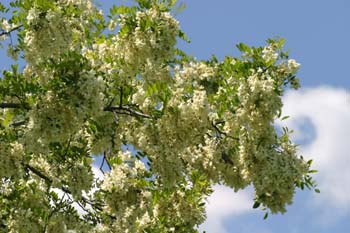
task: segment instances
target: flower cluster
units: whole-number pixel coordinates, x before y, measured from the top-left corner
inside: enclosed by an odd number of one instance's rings
[[[97,11],[90,0],[21,1],[18,13],[8,21],[0,19],[0,32],[12,30],[15,23],[21,25],[16,46],[8,50],[14,59],[20,53],[27,63],[22,73],[14,66],[0,80],[0,153],[0,221],[0,228],[7,232],[175,232],[183,233],[197,232],[196,227],[205,220],[205,199],[212,192],[211,186],[220,183],[237,190],[253,185],[255,189],[255,201],[274,213],[285,211],[285,206],[291,203],[295,188],[314,185],[308,175],[310,165],[297,155],[297,147],[289,140],[288,129],[279,136],[274,126],[274,120],[281,115],[283,90],[288,83],[296,89],[299,84],[296,75],[299,64],[282,51],[282,41],[269,40],[266,47],[251,48],[243,44],[237,45],[243,54],[241,58],[226,57],[222,62],[213,57],[210,61],[197,61],[175,48],[177,37],[184,38],[177,22],[169,12],[175,1],[137,0],[138,6],[115,6],[111,9],[110,22],[106,22],[101,12]],[[104,156],[99,168],[104,175],[103,179],[93,178],[91,154]],[[112,34],[103,34],[109,25]],[[126,147],[135,148],[131,153]],[[79,215],[77,209],[85,213]]]
[[[182,69],[175,69],[175,83],[170,82],[167,87],[171,89],[172,95],[168,97],[167,101],[162,103],[159,108],[163,111],[162,117],[157,120],[157,124],[147,123],[142,125],[134,124],[133,121],[126,123],[125,129],[127,141],[148,154],[149,158],[153,161],[152,166],[152,170],[156,173],[170,185],[178,179],[182,169],[186,169],[183,163],[181,154],[190,146],[203,142],[203,137],[210,127],[209,117],[208,116],[211,112],[205,89],[198,83],[199,76],[203,79],[210,77],[214,74],[214,70],[203,63],[192,63],[187,65]],[[147,101],[145,92],[141,89],[132,96],[135,102],[139,100],[141,104],[146,105],[142,102],[142,96],[145,103]]]
[[[135,75],[141,73],[144,79],[152,79],[164,76],[167,69],[162,69],[162,65],[174,55],[174,46],[176,43],[176,38],[179,32],[179,23],[167,12],[162,12],[154,8],[143,11],[138,11],[133,15],[121,15],[119,21],[120,33],[115,36],[110,40],[100,40],[93,45],[93,50],[88,50],[85,52],[86,56],[98,70],[120,80],[120,82],[130,82]]]
[[[112,226],[115,232],[140,232],[149,225],[151,221],[149,216],[150,206],[152,202],[150,191],[147,191],[148,181],[144,179],[147,178],[149,174],[144,165],[141,161],[132,156],[130,152],[128,151],[118,153],[118,157],[120,160],[120,164],[117,164],[113,167],[111,172],[107,174],[100,189],[107,193],[105,197],[106,199],[106,205],[105,209],[107,213],[118,216],[116,221],[113,221]]]
[[[137,11],[134,21],[135,28],[130,29],[131,33],[127,33],[124,35],[118,35],[116,43],[117,48],[120,52],[121,59],[126,63],[126,67],[125,71],[128,71],[127,67],[132,69],[127,73],[134,72],[140,68],[145,70],[149,69],[154,71],[153,66],[163,62],[170,58],[174,51],[173,48],[176,43],[176,39],[179,29],[179,23],[167,12],[161,12],[153,8],[145,11]],[[131,20],[127,17],[121,17],[119,24],[122,32],[124,28],[130,27],[130,23],[126,23]]]
[[[25,56],[28,63],[34,65],[47,61],[47,59],[55,59],[61,55],[69,51],[77,51],[81,48],[82,44],[87,38],[86,31],[88,28],[92,28],[92,23],[91,21],[95,10],[90,0],[86,1],[80,0],[78,1],[60,0],[53,4],[35,5],[31,8],[27,10],[26,24],[25,26],[27,29],[24,37],[25,51]]]
[[[13,25],[12,25],[8,22],[9,21],[3,18],[1,18],[0,21],[0,30],[1,30],[5,32],[9,32],[13,27]]]
[[[0,179],[4,177],[16,176],[20,176],[21,174],[21,162],[24,158],[24,154],[23,145],[17,142],[9,143],[6,141],[2,141],[1,139],[0,144],[0,158],[1,162],[0,173]],[[0,136],[2,137],[5,135],[1,135],[1,130],[0,132]]]
[[[277,53],[275,48],[273,47],[275,46],[269,45],[267,46],[265,46],[262,51],[262,58],[268,63],[272,63],[276,62],[276,61],[278,58],[278,53]]]
[[[108,232],[111,230],[114,232],[142,232],[146,231],[157,232],[189,232],[188,225],[193,226],[204,221],[203,197],[194,191],[199,188],[204,192],[209,192],[209,188],[208,183],[193,175],[190,180],[182,180],[175,184],[176,189],[153,189],[157,182],[155,178],[148,177],[150,174],[147,170],[142,162],[137,159],[129,152],[119,152],[120,163],[114,166],[111,172],[107,174],[101,187],[107,204],[105,208],[107,213],[118,216],[116,220],[110,221],[110,223],[105,225],[98,225],[95,232]]]
[[[294,193],[294,185],[296,180],[300,180],[306,171],[305,161],[297,157],[295,147],[288,140],[281,144],[279,139],[272,124],[273,120],[281,110],[282,104],[281,99],[277,91],[280,87],[276,86],[280,83],[264,72],[254,72],[245,80],[241,80],[238,90],[238,96],[241,107],[238,108],[236,116],[238,125],[240,125],[239,136],[239,161],[242,167],[243,177],[253,183],[256,190],[257,199],[269,208],[273,212],[285,212],[285,204],[290,204]],[[278,175],[279,179],[275,179]]]
[[[28,135],[30,135],[27,142],[28,146],[33,147],[33,150],[38,149],[36,141],[40,144],[46,145],[53,141],[58,142],[63,142],[68,140],[72,135],[76,134],[90,117],[97,117],[101,112],[103,104],[103,96],[101,93],[103,89],[103,81],[101,77],[97,77],[93,71],[81,71],[76,74],[65,74],[67,79],[72,79],[74,80],[62,80],[62,77],[57,76],[45,77],[49,83],[63,82],[58,88],[47,91],[45,95],[40,99],[29,113],[30,121],[28,127]],[[77,81],[74,85],[70,85],[72,81],[77,80]],[[67,86],[64,90],[60,89],[63,85]]]
[[[6,227],[10,230],[6,232],[17,233],[24,233],[30,230],[34,232],[42,232],[44,231],[49,233],[80,232],[80,233],[89,232],[90,228],[92,228],[87,225],[84,226],[79,220],[79,216],[74,211],[68,213],[63,211],[62,207],[64,203],[64,199],[61,199],[60,203],[61,207],[59,207],[53,211],[51,209],[54,203],[58,201],[54,199],[49,202],[46,197],[47,191],[42,182],[30,179],[26,182],[22,180],[18,182],[5,181],[1,186],[8,186],[6,193],[2,193],[2,199],[0,199],[0,205],[5,208],[0,209],[0,216],[2,220],[7,218]],[[22,189],[17,189],[19,185]],[[20,202],[16,201],[20,198]]]

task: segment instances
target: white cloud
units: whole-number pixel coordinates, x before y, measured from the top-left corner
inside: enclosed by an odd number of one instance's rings
[[[292,117],[282,123],[290,128],[295,130],[293,137],[294,140],[302,140],[310,136],[310,130],[305,130],[300,127],[301,121],[308,119],[314,129],[315,134],[309,143],[300,147],[303,157],[315,159],[313,167],[319,171],[315,176],[321,191],[321,195],[315,195],[314,199],[317,205],[325,209],[332,208],[332,212],[337,211],[343,212],[343,214],[349,213],[350,207],[350,171],[349,167],[350,163],[350,96],[349,91],[339,88],[321,87],[294,91],[288,91],[284,99],[284,104],[283,113]]]
[[[201,232],[205,230],[205,231],[209,233],[213,232],[228,233],[224,226],[224,220],[228,218],[247,213],[252,211],[253,199],[253,192],[249,189],[241,191],[235,193],[232,189],[224,186],[216,185],[214,187],[214,191],[212,195],[208,198],[208,202],[206,206],[207,215],[207,219],[199,228]]]
[[[95,179],[97,179],[101,181],[104,179],[104,175],[100,169],[99,167],[93,165],[91,166],[92,170],[92,171],[94,175]]]

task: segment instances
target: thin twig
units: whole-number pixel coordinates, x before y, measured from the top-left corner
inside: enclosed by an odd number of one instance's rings
[[[67,156],[70,146],[72,138],[72,134],[69,138],[67,145],[65,149],[64,156],[64,158]]]
[[[105,153],[106,153],[104,150],[104,155],[100,166],[99,169],[104,175],[105,173],[103,169],[103,167],[105,160]]]
[[[117,106],[119,107],[113,106],[108,106],[110,107],[106,107],[105,106],[104,111],[116,112],[114,113],[125,115],[134,116],[144,118],[151,118],[151,116],[141,112],[137,111],[133,109],[128,106]]]
[[[122,107],[123,103],[123,87],[120,87],[120,96],[119,107]]]
[[[47,176],[43,173],[34,167],[28,164],[26,164],[25,167],[31,171],[33,173],[46,181],[51,184],[54,181],[49,177]],[[89,204],[98,210],[102,211],[102,204],[100,203],[96,203],[82,196],[83,197],[81,197],[83,201]],[[66,193],[68,194],[72,194],[72,192],[67,188],[63,186],[60,189]]]
[[[217,124],[214,124],[213,122],[211,123],[212,125],[215,129],[220,135],[224,135],[226,137],[239,141],[239,138],[234,137],[229,135],[225,132],[221,130],[217,127]]]
[[[110,171],[112,169],[110,164],[107,158],[107,155],[104,151],[104,157],[103,155],[105,162],[106,160],[106,163]]]
[[[8,35],[12,32],[21,28],[22,27],[24,26],[22,25],[18,25],[20,26],[17,26],[8,31],[4,31],[0,33],[0,36],[7,35]]]
[[[54,213],[58,212],[61,208],[62,210],[62,206],[61,206],[63,203],[64,199],[67,194],[68,193],[63,193],[63,194],[59,202],[55,206],[49,214],[47,218],[47,222],[45,224],[44,228],[44,232],[46,232],[46,228],[47,230],[49,220],[50,220]]]

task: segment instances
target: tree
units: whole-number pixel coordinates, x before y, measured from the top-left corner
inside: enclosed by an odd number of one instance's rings
[[[0,232],[197,232],[196,227],[205,220],[205,200],[212,191],[212,184],[223,184],[237,191],[251,185],[255,188],[255,208],[260,207],[268,213],[286,212],[286,204],[291,204],[295,188],[316,187],[310,176],[311,161],[306,161],[297,154],[297,147],[290,141],[287,127],[280,133],[274,128],[274,121],[281,117],[282,97],[285,87],[299,88],[296,72],[300,66],[283,51],[281,39],[268,40],[266,46],[254,48],[241,43],[237,47],[242,53],[240,58],[227,56],[222,62],[214,57],[207,61],[196,61],[175,46],[178,39],[188,40],[172,14],[177,5],[175,0],[136,0],[134,4],[113,6],[107,18],[90,0],[16,0],[5,6],[1,3],[0,35],[9,56],[17,63],[3,73],[0,83]],[[93,155],[102,156],[100,168],[104,175],[103,180],[95,177],[92,170]]]

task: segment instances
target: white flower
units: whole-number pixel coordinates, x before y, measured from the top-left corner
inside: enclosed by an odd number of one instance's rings
[[[300,66],[299,62],[298,64],[294,59],[290,59],[289,58],[288,63],[287,65],[290,72],[294,72],[297,71]]]
[[[0,24],[0,28],[2,28],[5,32],[9,32],[12,28],[11,24],[5,19],[2,19],[1,23]]]
[[[36,8],[32,8],[28,11],[27,18],[26,17],[28,24],[31,24],[36,23],[36,22],[39,18],[39,13],[40,13]]]
[[[276,53],[276,51],[269,45],[270,46],[265,46],[263,49],[262,53],[262,57],[265,61],[269,63],[270,62],[275,62],[278,57],[278,53]]]

